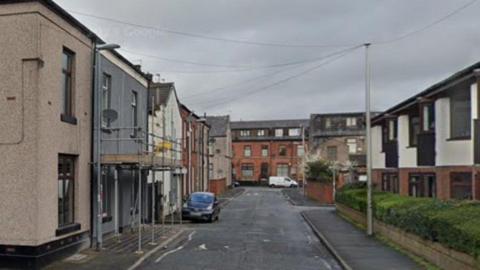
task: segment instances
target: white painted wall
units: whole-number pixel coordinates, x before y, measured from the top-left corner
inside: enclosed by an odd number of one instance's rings
[[[400,168],[411,168],[417,166],[417,147],[409,147],[409,115],[400,115],[397,120],[398,126],[398,146],[399,164],[398,164]]]
[[[152,122],[153,120],[153,132],[157,137],[154,138],[155,142],[159,142],[164,137],[169,140],[178,142],[177,144],[173,144],[173,151],[167,151],[163,153],[157,153],[156,156],[161,157],[164,153],[166,159],[172,159],[181,161],[181,157],[182,121],[179,108],[175,94],[172,92],[164,106],[154,112],[154,116],[149,115],[149,128],[151,133]],[[169,214],[177,209],[180,206],[181,190],[179,185],[177,190],[178,192],[177,197],[180,201],[174,202],[175,206],[172,208],[169,207],[170,203],[170,194],[173,178],[174,177],[170,171],[165,172],[164,174],[158,170],[155,175],[155,183],[163,182],[162,194],[165,194],[164,201],[164,211],[165,215]],[[152,151],[152,138],[149,136],[149,151]],[[148,183],[152,183],[152,175],[149,174],[148,179]],[[163,127],[164,121],[165,123],[165,130]],[[177,183],[182,181],[177,179]]]
[[[378,125],[377,126],[373,126],[371,130],[372,134],[372,168],[375,169],[385,169],[385,153],[382,152],[382,127]]]
[[[446,97],[435,100],[435,115],[436,123],[435,121],[436,141],[436,166],[459,165],[473,165],[473,143],[472,139],[466,140],[447,141],[450,136],[450,98]],[[474,96],[472,91],[472,99],[476,101],[476,92]]]

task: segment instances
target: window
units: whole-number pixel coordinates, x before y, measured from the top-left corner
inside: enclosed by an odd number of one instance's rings
[[[251,152],[251,146],[244,146],[244,157],[250,157],[252,153]]]
[[[392,119],[390,120],[388,120],[388,139],[389,141],[393,141],[397,139],[397,125],[396,120]]]
[[[349,127],[353,127],[357,126],[357,119],[354,117],[347,117],[346,120],[346,126]]]
[[[436,197],[436,176],[433,174],[410,174],[409,187],[409,195],[415,197]]]
[[[275,137],[282,137],[283,135],[283,129],[275,129]]]
[[[451,173],[450,177],[451,185],[451,198],[454,199],[461,199],[459,200],[468,199],[472,199],[472,174],[467,172],[454,172],[456,173]]]
[[[417,116],[410,116],[409,119],[409,142],[410,146],[416,146],[418,143],[418,138],[417,136],[420,131],[420,118]]]
[[[265,136],[265,130],[258,130],[257,132],[257,136]]]
[[[422,111],[422,128],[423,132],[434,131],[435,127],[435,117],[434,104],[432,103],[426,103],[421,106],[423,106]]]
[[[279,148],[279,156],[286,156],[287,154],[287,150],[285,145],[280,145]]]
[[[331,127],[331,119],[330,118],[326,118],[325,121],[325,128],[327,128],[327,129]]]
[[[250,130],[241,130],[240,132],[240,136],[242,137],[246,137],[250,136]]]
[[[333,161],[337,160],[337,147],[335,146],[327,146],[327,159],[331,161]]]
[[[74,169],[75,165],[75,157],[71,156],[63,155],[59,155],[58,166],[58,225],[60,228],[74,223],[74,181],[75,173]]]
[[[450,103],[450,130],[452,138],[470,138],[471,128],[471,113],[470,92],[466,91],[462,94],[458,94],[451,96]]]
[[[214,168],[213,163],[209,163],[209,177],[211,180],[214,176],[213,174],[214,172]]]
[[[102,171],[102,184],[101,188],[102,200],[102,212],[103,210],[102,217],[104,218],[111,217],[112,213],[111,204],[109,199],[110,195],[110,188],[108,178],[108,173],[109,172],[104,169]]]
[[[74,63],[74,53],[68,49],[64,48],[63,52],[62,61],[62,119],[68,122],[73,121],[74,117],[74,98],[73,83],[74,77],[73,79]]]
[[[349,154],[355,154],[357,151],[357,144],[356,139],[347,139],[347,145]]]
[[[288,164],[278,164],[277,167],[277,176],[287,176],[288,178],[289,174],[289,168]]]
[[[382,176],[382,191],[390,192],[394,193],[398,193],[399,192],[399,188],[398,175],[395,173],[384,173]]]
[[[261,150],[263,158],[264,157],[268,157],[269,155],[269,149],[268,145],[262,145],[262,150]]]
[[[300,136],[301,134],[300,128],[292,128],[287,132],[289,132],[289,136]]]
[[[305,150],[303,145],[297,145],[297,156],[299,157],[303,157],[305,153]]]
[[[241,172],[243,177],[248,179],[253,177],[254,172],[254,168],[253,164],[247,163],[241,165]]]
[[[137,93],[134,91],[132,91],[132,98],[131,102],[132,114],[132,121],[133,131],[131,136],[134,137],[138,136],[137,135],[138,116],[137,103]]]
[[[111,76],[107,74],[103,73],[102,84],[102,106],[101,110],[103,111],[111,108]],[[109,127],[110,125],[110,121],[106,120],[106,118],[102,116],[102,127]]]

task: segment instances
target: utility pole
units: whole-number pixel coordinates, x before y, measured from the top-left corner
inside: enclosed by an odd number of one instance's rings
[[[366,94],[365,92],[366,104],[366,122],[367,156],[367,235],[373,235],[373,221],[372,198],[372,150],[371,127],[371,109],[370,102],[371,104],[370,89],[370,72],[369,53],[369,49],[370,43],[365,43],[365,86]]]
[[[111,51],[115,49],[120,48],[120,46],[116,44],[105,44],[101,45],[95,45],[95,64],[94,87],[94,96],[96,99],[96,111],[97,115],[96,120],[96,136],[95,147],[96,153],[95,157],[96,161],[96,184],[97,190],[96,194],[97,208],[96,240],[96,248],[98,252],[102,249],[103,239],[103,232],[102,228],[103,222],[103,206],[102,175],[101,152],[102,119],[103,119],[102,105],[103,101],[102,99],[101,84],[102,82],[100,78],[102,73],[101,70],[101,55],[100,51],[105,50]]]

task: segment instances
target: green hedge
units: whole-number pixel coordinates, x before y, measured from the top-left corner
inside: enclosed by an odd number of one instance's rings
[[[480,203],[461,201],[444,201],[428,198],[417,198],[402,196],[390,193],[373,191],[373,208],[375,218],[383,222],[397,227],[426,239],[437,242],[455,250],[467,253],[477,258],[480,256]],[[336,201],[340,203],[362,212],[366,212],[367,207],[366,200],[367,193],[365,188],[347,186],[336,193]]]

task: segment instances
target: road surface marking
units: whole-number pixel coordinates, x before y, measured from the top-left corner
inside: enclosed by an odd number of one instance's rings
[[[167,252],[163,254],[158,258],[155,261],[155,263],[158,263],[167,256],[184,248],[184,245],[191,241],[193,236],[196,232],[195,230],[188,235],[188,239],[186,243],[185,244],[180,246],[173,250]]]
[[[198,248],[201,250],[207,250],[206,245],[207,244],[201,244]]]
[[[171,254],[180,250],[183,249],[183,246],[179,246],[179,247],[173,250],[167,252],[163,254],[158,258],[157,259],[155,262],[156,263],[158,263],[164,258],[170,254]]]

